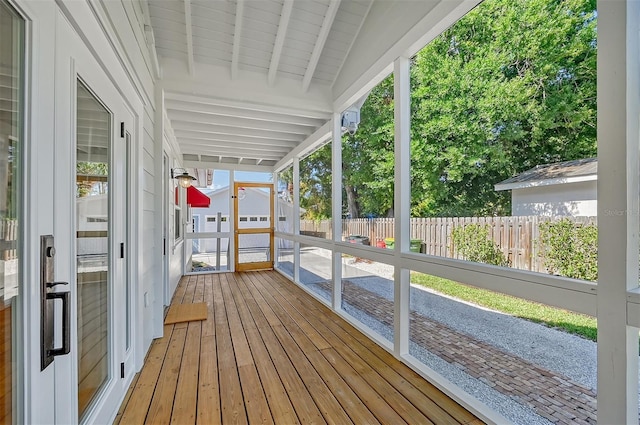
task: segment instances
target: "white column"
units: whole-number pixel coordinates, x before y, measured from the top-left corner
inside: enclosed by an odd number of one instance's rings
[[[410,229],[410,98],[410,63],[407,57],[399,57],[394,63],[394,103],[395,154],[394,173],[395,184],[394,197],[395,237],[394,280],[394,351],[396,356],[400,357],[408,354],[409,342],[409,299],[410,295],[409,270],[401,268],[401,253],[409,251]]]
[[[230,235],[229,242],[230,248],[228,251],[229,254],[227,260],[227,269],[230,271],[235,271],[235,263],[236,249],[235,238],[237,215],[238,211],[235,210],[233,198],[229,197],[229,211],[234,213],[229,215],[229,219]],[[235,174],[234,170],[229,170],[229,186],[230,194],[235,196],[234,192],[235,184]]]
[[[332,256],[333,274],[332,306],[334,310],[341,310],[342,271],[342,254],[335,249],[335,243],[342,241],[342,141],[341,118],[341,113],[333,113],[332,144],[332,227],[334,247]]]
[[[638,84],[640,69],[638,53],[640,7],[637,1],[616,1],[600,0],[597,5],[598,15],[597,103],[598,111],[598,293],[597,297],[598,341],[598,397],[598,424],[638,424],[638,329],[627,327],[626,298],[627,290],[638,286],[638,159],[639,151],[638,118],[640,114]]]
[[[296,155],[293,160],[293,232],[295,236],[300,234],[300,175],[299,164],[300,158]],[[293,277],[295,282],[299,283],[300,257],[300,242],[294,242],[293,265],[294,263]]]
[[[272,230],[274,233],[278,230],[279,218],[279,190],[278,192],[279,185],[278,172],[274,171],[272,174],[273,188],[273,205],[274,207],[272,213]],[[273,255],[272,262],[273,260],[274,269],[277,268],[278,260],[280,253],[279,243],[277,241],[275,237],[273,239],[274,246],[273,249]]]

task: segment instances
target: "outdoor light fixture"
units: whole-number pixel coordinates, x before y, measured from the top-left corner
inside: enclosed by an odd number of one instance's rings
[[[190,187],[193,181],[197,179],[191,176],[190,176],[186,170],[182,168],[172,168],[171,171],[171,178],[179,180],[178,183],[181,187],[186,188]]]

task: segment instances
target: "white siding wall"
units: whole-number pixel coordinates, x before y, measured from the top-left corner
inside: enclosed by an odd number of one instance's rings
[[[512,215],[517,216],[535,215],[544,216],[597,216],[596,181],[583,182],[571,183],[557,185],[533,187],[532,188],[514,189],[512,192]]]
[[[134,146],[139,168],[132,171],[139,178],[138,187],[131,188],[138,193],[138,206],[141,212],[138,217],[139,225],[136,233],[139,242],[138,253],[138,282],[141,298],[137,303],[142,311],[143,334],[142,348],[145,353],[153,338],[153,303],[155,302],[153,286],[162,284],[156,277],[156,271],[161,268],[160,251],[154,240],[155,226],[156,213],[154,205],[155,199],[161,193],[158,189],[154,161],[154,143],[163,143],[154,136],[155,101],[154,96],[155,83],[151,55],[147,45],[144,26],[149,19],[140,0],[125,1],[110,1],[96,3],[97,8],[101,7],[104,13],[101,17],[114,46],[120,55],[144,103],[144,109],[142,116],[138,116],[137,140]],[[149,302],[147,306],[144,301],[145,297]]]

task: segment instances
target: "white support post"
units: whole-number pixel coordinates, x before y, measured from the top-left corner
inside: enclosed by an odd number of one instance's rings
[[[235,242],[236,222],[237,220],[236,216],[237,212],[233,205],[233,198],[229,197],[228,202],[230,203],[229,207],[229,211],[233,211],[233,215],[230,213],[229,221],[231,236],[229,239],[229,244],[230,248],[228,251],[227,266],[227,270],[235,273],[235,258],[236,246]],[[229,170],[229,183],[230,193],[234,195],[235,179],[235,175],[234,170]]]
[[[401,357],[409,353],[409,317],[410,287],[409,270],[401,268],[401,253],[409,251],[410,229],[410,95],[410,65],[409,58],[401,57],[394,61],[394,96],[395,104],[394,113],[395,149],[394,178],[395,182],[394,209],[395,224],[394,293],[394,352],[397,357]]]
[[[332,228],[334,247],[332,256],[333,272],[332,308],[337,311],[341,310],[342,282],[342,253],[336,251],[334,243],[342,241],[342,141],[341,118],[341,113],[333,113],[333,121],[332,134]]]
[[[601,0],[597,3],[598,17],[597,99],[598,119],[597,127],[598,141],[598,284],[597,299],[598,341],[597,347],[598,359],[597,383],[598,423],[613,424],[638,424],[638,329],[627,326],[626,298],[628,290],[638,286],[638,177],[639,135],[638,118],[640,114],[638,81],[640,72],[638,49],[640,6],[636,0],[611,1]]]
[[[279,186],[278,172],[274,171],[272,174],[273,188],[273,200],[272,223],[272,232],[274,233],[278,230],[279,216],[279,204],[278,206],[279,199],[278,184]],[[274,269],[277,268],[280,248],[275,237],[273,239],[274,246],[272,252],[273,252],[273,256],[272,260]]]
[[[293,160],[293,217],[293,231],[294,235],[300,235],[300,181],[299,158],[297,155]],[[299,274],[300,266],[300,242],[294,242],[293,265],[294,263],[293,277],[295,282],[299,283],[300,272]]]

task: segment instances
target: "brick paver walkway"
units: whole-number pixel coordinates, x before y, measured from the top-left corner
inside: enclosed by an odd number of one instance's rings
[[[481,381],[495,390],[530,408],[543,417],[556,424],[596,424],[596,395],[594,391],[577,383],[566,377],[534,364],[477,339],[472,336],[452,329],[412,310],[410,316],[410,340],[432,353],[463,370],[467,374]],[[352,306],[368,314],[385,325],[393,328],[393,303],[386,299],[351,282],[344,280],[343,285],[343,300]],[[319,284],[325,289],[330,290],[329,284]]]

